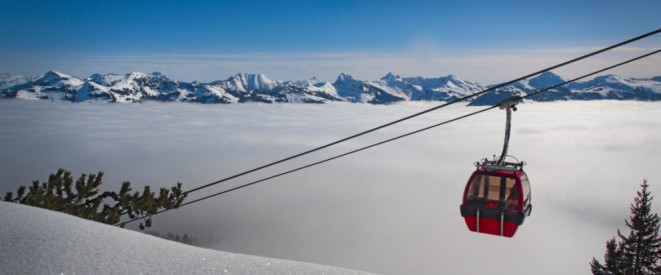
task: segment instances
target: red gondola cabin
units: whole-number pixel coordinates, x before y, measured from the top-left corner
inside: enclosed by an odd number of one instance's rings
[[[477,168],[470,177],[466,186],[460,211],[465,220],[466,224],[471,231],[507,237],[512,237],[516,232],[518,227],[531,212],[531,192],[529,182],[526,174],[522,169],[523,163],[506,163],[499,165],[486,160],[481,163],[477,163]]]

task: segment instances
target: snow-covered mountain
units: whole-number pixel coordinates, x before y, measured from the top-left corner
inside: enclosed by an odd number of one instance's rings
[[[149,74],[134,72],[125,75],[109,74],[95,74],[85,80],[83,86],[76,94],[72,101],[84,101],[92,99],[117,102],[136,102],[143,99],[166,100],[183,100],[182,95],[187,95],[188,93],[178,90],[178,83],[157,72]]]
[[[398,75],[389,73],[377,81],[367,81],[357,80],[345,73],[342,72],[334,84],[341,96],[345,97],[354,102],[385,104],[400,101],[452,101],[470,94],[481,91],[484,87],[476,83],[463,80],[451,75],[444,77],[434,78],[412,77],[403,78]]]
[[[402,80],[413,85],[421,87],[422,93],[413,100],[442,101],[452,101],[481,91],[485,89],[485,87],[477,83],[463,80],[453,75],[435,78],[409,77]]]
[[[50,71],[35,80],[3,90],[4,97],[14,97],[28,99],[39,99],[62,100],[71,100],[76,91],[81,88],[84,83],[82,80],[65,74],[53,71]]]
[[[551,72],[545,72],[537,76],[528,79],[522,80],[507,86],[498,89],[492,92],[487,93],[476,98],[470,105],[476,106],[487,105],[491,105],[507,98],[514,96],[524,96],[532,92],[533,92],[560,84],[566,81],[565,79]],[[538,101],[543,101],[566,100],[571,99],[571,93],[566,88],[560,87],[534,96],[529,100]],[[499,84],[488,86],[490,88]]]
[[[388,104],[401,101],[452,101],[484,90],[488,88],[474,82],[464,80],[452,75],[437,78],[403,77],[390,73],[376,81],[366,81],[357,79],[346,73],[341,73],[334,83],[320,81],[315,78],[301,81],[275,81],[262,74],[249,74],[241,73],[224,80],[220,80],[207,83],[174,81],[157,72],[149,74],[134,72],[123,75],[113,74],[95,74],[85,79],[81,79],[54,71],[50,71],[39,78],[0,74],[0,98],[46,99],[72,101],[141,102],[149,100],[160,101],[176,101],[210,103],[235,103],[252,102],[275,103],[323,103],[332,101],[377,104]],[[661,76],[650,78],[629,78],[613,75],[607,75],[585,81],[568,84],[528,98],[533,101],[578,100],[615,99],[622,100],[661,100]],[[565,82],[563,78],[551,72],[546,72],[535,77],[517,82],[475,98],[469,98],[464,100],[471,105],[492,105],[512,95],[524,96],[538,90]]]
[[[382,85],[384,82],[373,82],[358,80],[346,73],[341,73],[333,84],[335,86],[337,91],[340,96],[352,102],[368,103],[373,104],[383,104],[406,100],[406,94],[395,87],[391,87],[387,85]]]
[[[661,94],[661,77],[655,77],[650,79],[642,78],[630,78],[613,75],[607,75],[605,76],[600,76],[588,81],[572,83],[567,86],[571,91],[575,98],[588,100],[592,99],[605,98],[628,100],[660,100]]]
[[[7,89],[11,87],[27,83],[28,82],[32,81],[37,78],[31,76],[27,76],[15,75],[7,73],[0,73],[0,89]]]
[[[570,83],[530,97],[528,100],[537,101],[578,100],[600,100],[604,99],[615,100],[632,100],[655,101],[661,100],[661,77],[645,78],[628,78],[615,75],[597,76],[590,80]],[[524,96],[533,92],[560,84],[567,81],[565,79],[551,72],[546,72],[535,77],[515,83],[488,93],[478,97],[469,104],[474,106],[483,105],[492,105],[502,100],[511,96]]]

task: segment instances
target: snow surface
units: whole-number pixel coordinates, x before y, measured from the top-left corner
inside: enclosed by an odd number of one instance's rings
[[[255,90],[268,90],[272,88],[279,83],[275,81],[271,80],[262,74],[250,74],[240,73],[228,79],[227,88],[229,88],[245,92]]]
[[[190,246],[129,230],[86,220],[61,213],[13,203],[0,202],[0,219],[2,223],[0,230],[0,266],[2,274],[368,274],[362,272],[306,263],[230,253]]]
[[[46,85],[60,87],[78,87],[85,83],[81,80],[72,76],[58,72],[54,71],[49,71],[40,78],[40,82]]]

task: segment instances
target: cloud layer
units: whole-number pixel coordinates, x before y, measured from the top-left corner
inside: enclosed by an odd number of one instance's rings
[[[643,177],[649,177],[652,194],[660,193],[661,171],[656,168],[661,150],[661,118],[659,103],[607,102],[568,102],[524,104],[514,114],[510,153],[527,162],[527,172],[531,180],[534,210],[513,239],[505,239],[468,232],[458,212],[465,182],[473,169],[473,162],[501,151],[504,122],[504,112],[491,111],[357,154],[157,216],[154,220],[156,230],[191,234],[214,248],[236,252],[319,263],[382,273],[401,274],[482,274],[486,272],[518,274],[587,274],[591,258],[603,255],[605,241],[612,237],[628,215],[628,207]],[[188,189],[312,148],[430,107],[431,102],[384,106],[348,104],[305,105],[283,104],[200,105],[196,104],[158,103],[127,105],[6,100],[0,102],[0,162],[0,190],[3,194],[36,179],[44,180],[60,166],[76,173],[106,172],[105,183],[111,189],[128,179],[135,185],[170,186],[179,181]],[[277,173],[471,112],[472,107],[452,106],[384,130],[252,175],[191,194],[191,199]],[[512,264],[501,256],[503,252],[518,263]],[[660,203],[655,201],[654,208],[658,211]]]

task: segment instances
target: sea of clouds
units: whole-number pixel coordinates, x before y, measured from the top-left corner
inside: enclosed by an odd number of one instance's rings
[[[661,171],[658,167],[661,150],[661,103],[605,101],[522,104],[514,114],[509,153],[528,163],[526,170],[531,181],[533,210],[512,240],[469,232],[459,212],[462,192],[476,160],[501,153],[505,113],[496,109],[356,154],[156,216],[153,230],[192,235],[207,247],[234,252],[324,264],[387,274],[482,274],[486,272],[502,274],[587,274],[592,257],[602,258],[606,241],[623,228],[630,204],[644,176],[648,178],[653,195],[661,194]],[[147,184],[156,187],[169,187],[180,181],[187,190],[275,161],[426,109],[439,103],[411,103],[383,106],[341,103],[331,104],[255,104],[209,105],[182,103],[107,104],[12,100],[1,100],[0,105],[0,189],[1,195],[36,180],[44,180],[59,168],[71,170],[74,174],[104,172],[104,188],[117,189],[122,181],[131,181],[137,190]],[[480,108],[454,105],[295,160],[191,194],[189,200],[220,191],[472,112]],[[661,202],[654,201],[657,213]]]

